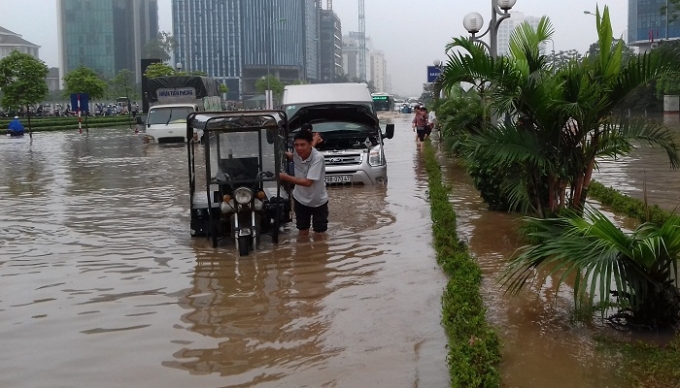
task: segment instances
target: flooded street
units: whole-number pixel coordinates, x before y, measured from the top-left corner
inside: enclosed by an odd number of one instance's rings
[[[329,190],[331,216],[327,241],[298,241],[291,225],[276,248],[266,239],[257,253],[240,259],[230,244],[214,250],[206,239],[190,239],[186,147],[147,145],[126,130],[91,130],[89,136],[72,133],[38,133],[32,141],[0,138],[0,232],[0,339],[5,350],[0,355],[0,387],[361,387],[445,387],[449,380],[446,364],[446,339],[440,323],[440,298],[446,281],[435,261],[431,235],[426,176],[407,121],[398,121],[395,139],[387,142],[389,182],[386,188],[347,187]]]

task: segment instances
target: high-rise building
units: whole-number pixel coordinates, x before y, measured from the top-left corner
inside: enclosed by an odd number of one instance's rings
[[[367,65],[366,76],[366,80],[360,80],[360,62],[359,55],[361,51],[360,39],[361,35],[359,32],[349,32],[348,35],[343,36],[342,41],[343,45],[342,52],[343,59],[342,60],[344,74],[347,74],[350,81],[357,80],[369,82],[372,80],[371,67]],[[366,37],[365,54],[367,60],[370,60],[370,55],[373,45],[370,37]]]
[[[335,12],[331,10],[320,10],[320,72],[319,81],[327,83],[336,82],[343,74],[342,36],[342,32],[341,21]]]
[[[32,56],[39,59],[39,46],[25,40],[18,34],[4,28],[0,26],[0,59],[10,55],[12,51],[18,51]]]
[[[498,30],[497,51],[497,55],[507,55],[509,52],[511,36],[516,27],[527,21],[534,29],[538,27],[540,20],[540,18],[532,16],[528,16],[520,12],[511,12],[511,17],[501,23]],[[545,46],[541,46],[541,50],[545,50]]]
[[[387,77],[386,64],[385,57],[383,52],[379,50],[375,50],[371,52],[370,59],[370,72],[372,75],[372,81],[375,88],[376,92],[387,92]]]
[[[660,42],[668,40],[675,40],[680,38],[680,19],[676,20],[672,20],[674,17],[667,12],[661,12],[662,7],[668,4],[668,0],[628,0],[628,18],[627,41],[628,45],[638,47],[640,52],[644,52],[654,47]]]
[[[151,40],[157,38],[158,30],[157,0],[57,0],[60,66],[61,76],[82,65],[93,69],[106,77],[113,77],[121,70],[126,69],[134,72],[137,83],[141,81],[140,61],[143,55],[144,46]]]
[[[242,87],[241,82],[242,60],[243,54],[242,45],[241,10],[241,0],[173,0],[172,4],[173,26],[173,35],[177,42],[177,46],[175,50],[175,63],[181,63],[184,71],[201,71],[219,80],[229,88],[228,99],[234,100],[239,99]]]
[[[176,61],[183,64],[186,70],[205,71],[209,76],[224,80],[230,90],[230,98],[234,99],[252,96],[257,93],[255,85],[258,80],[270,73],[286,83],[301,80],[316,81],[318,77],[318,22],[317,1],[313,0],[173,0],[173,32],[178,42]]]

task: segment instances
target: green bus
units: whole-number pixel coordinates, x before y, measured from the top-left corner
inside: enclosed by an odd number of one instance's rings
[[[394,96],[384,93],[372,93],[372,97],[374,105],[376,111],[394,111]]]

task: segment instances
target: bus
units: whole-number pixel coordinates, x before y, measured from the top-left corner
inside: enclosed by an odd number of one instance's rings
[[[372,93],[372,97],[374,105],[376,111],[394,111],[394,96],[384,93]]]

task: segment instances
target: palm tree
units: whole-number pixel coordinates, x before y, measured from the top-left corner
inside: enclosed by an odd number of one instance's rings
[[[645,223],[631,233],[625,233],[599,211],[587,209],[583,217],[572,211],[564,216],[546,219],[525,218],[527,231],[533,243],[520,249],[520,254],[510,262],[501,279],[511,293],[517,293],[533,280],[556,275],[558,289],[569,277],[575,277],[574,290],[574,300],[578,309],[578,302],[586,295],[591,304],[596,298],[599,309],[603,315],[612,305],[620,309],[616,316],[625,318],[628,323],[656,328],[676,325],[680,319],[680,293],[678,289],[678,263],[680,259],[680,217],[672,216],[664,224]]]
[[[499,125],[489,125],[480,133],[469,136],[462,146],[464,158],[512,172],[501,186],[515,207],[544,217],[568,206],[582,210],[597,158],[623,155],[633,150],[635,141],[660,146],[666,150],[672,167],[678,167],[680,160],[671,133],[662,125],[652,122],[613,117],[611,113],[615,106],[637,87],[662,75],[675,72],[673,58],[665,54],[652,53],[634,57],[623,64],[621,42],[612,50],[602,50],[596,56],[572,61],[566,66],[555,69],[547,56],[540,53],[539,46],[552,38],[553,30],[550,20],[544,16],[535,30],[525,22],[512,33],[509,57],[490,58],[481,44],[462,38],[455,39],[446,49],[459,48],[465,51],[451,54],[443,71],[443,89],[451,88],[463,81],[472,83],[490,99],[494,111],[515,118]],[[597,10],[597,26],[600,47],[612,47],[613,41],[608,8],[601,14]],[[566,197],[567,186],[571,189],[571,204]]]

